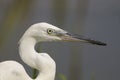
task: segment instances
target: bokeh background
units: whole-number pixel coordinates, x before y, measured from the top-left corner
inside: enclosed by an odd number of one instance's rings
[[[102,41],[107,43],[108,45],[104,47],[103,46],[99,46],[87,44],[84,44],[76,42],[72,43],[66,42],[60,42],[42,43],[40,46],[42,51],[40,52],[46,52],[50,54],[56,62],[57,66],[57,74],[63,74],[67,79],[68,80],[120,80],[120,46],[119,48],[120,42],[119,44],[120,39],[119,34],[120,36],[120,1],[118,0],[0,0],[0,61],[11,60],[15,60],[19,62],[24,65],[25,69],[31,77],[32,72],[31,68],[28,67],[20,58],[18,52],[18,42],[20,38],[26,29],[31,25],[35,23],[42,22],[47,22],[57,26],[70,32],[79,34],[98,40]]]

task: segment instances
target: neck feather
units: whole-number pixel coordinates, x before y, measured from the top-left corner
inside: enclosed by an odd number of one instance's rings
[[[55,70],[57,69],[53,69],[52,71],[47,70],[49,71],[43,71],[39,69],[38,69],[38,65],[36,63],[36,56],[40,56],[39,55],[35,50],[34,48],[37,42],[34,38],[28,37],[24,38],[22,38],[20,42],[19,49],[20,56],[23,61],[28,65],[33,68],[35,68],[40,71],[39,72],[39,73],[36,79],[34,80],[54,80],[55,76]]]
[[[35,62],[34,62],[36,55],[37,52],[35,51],[34,47],[36,43],[36,40],[33,38],[25,37],[27,38],[23,38],[20,42],[19,49],[20,56],[23,61],[28,65],[33,68],[36,68]]]

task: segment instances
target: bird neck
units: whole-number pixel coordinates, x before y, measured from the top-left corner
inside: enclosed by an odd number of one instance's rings
[[[56,69],[55,68],[55,67],[48,69],[43,69],[41,70],[39,69],[41,64],[42,63],[37,63],[36,61],[37,59],[35,58],[39,57],[39,54],[36,52],[34,48],[37,42],[37,40],[31,37],[27,37],[23,38],[20,40],[19,51],[20,56],[23,61],[28,65],[33,68],[35,68],[40,71],[39,72],[39,73],[36,79],[34,80],[54,80],[55,76]],[[39,64],[39,67],[38,66]]]
[[[19,53],[22,60],[28,65],[33,68],[36,68],[35,60],[36,54],[37,53],[34,48],[34,47],[37,42],[34,38],[30,37],[24,37],[26,38],[22,38],[20,42],[19,49]]]

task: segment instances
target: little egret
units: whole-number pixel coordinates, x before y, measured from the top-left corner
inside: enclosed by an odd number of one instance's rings
[[[19,53],[22,60],[28,65],[33,68],[37,69],[40,72],[35,80],[54,80],[56,71],[56,65],[54,60],[46,53],[42,53],[38,54],[34,48],[35,48],[35,46],[38,42],[55,41],[78,41],[87,43],[91,43],[93,44],[105,46],[106,44],[99,41],[94,40],[83,37],[79,36],[81,35],[72,34],[53,25],[43,22],[32,25],[27,31],[26,29],[26,31],[22,37],[19,42]],[[31,80],[33,79],[29,77],[24,68],[21,64],[15,61],[9,60],[11,61],[5,61],[0,63],[0,80]]]

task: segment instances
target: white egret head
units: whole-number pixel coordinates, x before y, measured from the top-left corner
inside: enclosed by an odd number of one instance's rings
[[[94,44],[101,45],[106,45],[106,44],[99,41],[97,41],[85,38],[79,35],[73,34],[70,33],[55,26],[44,22],[40,22],[42,23],[38,23],[33,25],[27,30],[23,36],[24,37],[34,37],[38,42],[41,41],[39,42],[50,41],[80,41]]]

